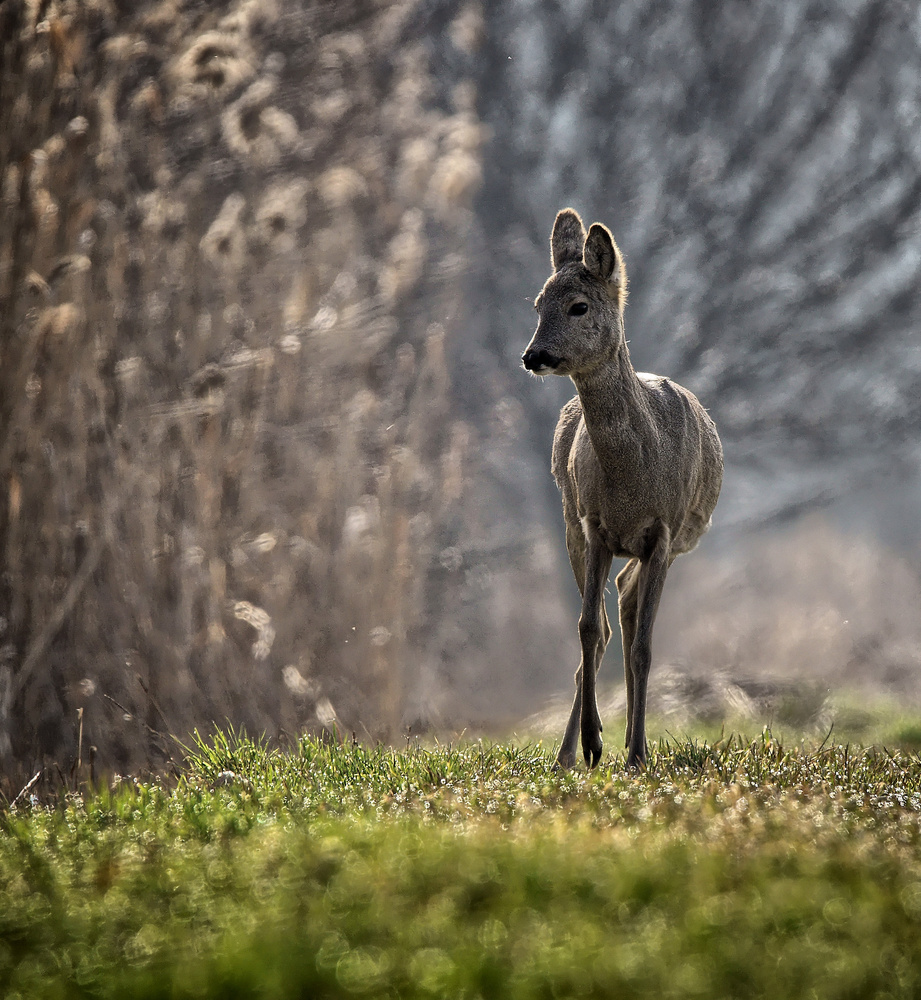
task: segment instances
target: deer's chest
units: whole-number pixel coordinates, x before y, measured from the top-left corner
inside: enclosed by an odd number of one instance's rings
[[[660,483],[658,489],[652,488],[658,478],[656,456],[643,447],[640,441],[624,440],[617,450],[617,460],[602,464],[583,426],[573,442],[568,469],[570,483],[578,516],[587,539],[596,538],[617,557],[643,557],[648,545],[649,533],[662,516],[658,501],[664,500]]]

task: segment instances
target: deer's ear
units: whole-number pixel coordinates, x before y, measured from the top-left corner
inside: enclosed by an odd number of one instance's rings
[[[582,221],[577,212],[569,207],[560,211],[556,218],[551,238],[552,262],[554,270],[558,270],[566,264],[582,259],[585,236],[585,231]]]
[[[613,239],[611,232],[603,224],[595,223],[591,227],[585,241],[583,255],[583,262],[588,271],[602,281],[615,287],[622,297],[626,284],[626,278],[622,255]]]

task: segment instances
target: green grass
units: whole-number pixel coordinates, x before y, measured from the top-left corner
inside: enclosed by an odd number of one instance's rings
[[[502,997],[918,997],[921,989],[921,759],[914,753],[827,746],[785,747],[767,732],[752,742],[733,737],[713,744],[684,741],[654,745],[646,773],[628,775],[617,758],[595,772],[553,773],[550,748],[477,743],[396,751],[302,741],[292,754],[243,738],[221,736],[193,747],[178,785],[130,782],[46,804],[22,802],[0,818],[0,995],[7,997]]]

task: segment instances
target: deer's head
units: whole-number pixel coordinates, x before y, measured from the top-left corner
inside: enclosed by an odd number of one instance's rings
[[[557,214],[551,239],[553,272],[534,303],[539,316],[537,329],[522,358],[524,367],[536,375],[576,375],[609,358],[624,343],[623,314],[627,291],[626,276],[622,256],[609,230],[597,222],[586,232],[579,215],[573,209],[564,209]]]

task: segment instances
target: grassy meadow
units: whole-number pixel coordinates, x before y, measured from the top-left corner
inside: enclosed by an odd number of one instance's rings
[[[172,780],[134,781],[44,797],[27,790],[0,814],[0,992],[4,997],[768,997],[915,997],[921,992],[921,765],[915,751],[848,746],[832,741],[785,745],[767,729],[753,740],[735,736],[710,743],[684,739],[654,743],[646,773],[625,773],[622,756],[610,755],[595,772],[554,773],[551,745],[475,742],[390,749],[304,740],[284,751],[241,736],[219,735],[192,746]]]
[[[402,735],[502,726],[569,682],[578,648],[573,581],[536,516],[539,492],[523,474],[539,433],[517,385],[529,291],[512,281],[530,257],[526,225],[493,246],[478,200],[491,160],[490,81],[492,5],[413,0],[0,1],[0,998],[231,998],[872,997],[921,997],[921,633],[918,561],[815,519],[747,540],[740,557],[701,554],[674,569],[658,627],[649,770],[626,774],[612,724],[601,768],[556,774],[551,763],[567,706],[528,719],[512,742],[399,742]],[[739,443],[768,426],[744,376],[719,421]],[[683,337],[674,350],[701,356],[695,380],[718,387],[720,355]],[[471,333],[488,310],[500,315],[512,348]],[[498,311],[476,282],[484,270],[510,275]],[[611,722],[624,712],[613,649],[603,678],[618,690],[601,710]],[[867,441],[890,418],[874,375]],[[239,731],[184,738],[214,720],[233,720]],[[769,414],[806,393],[795,381],[791,396],[772,393]],[[761,280],[734,276],[767,303]],[[850,702],[828,698],[841,685],[855,685]]]

